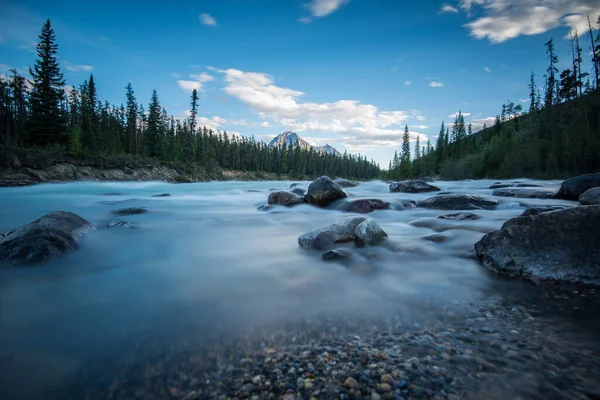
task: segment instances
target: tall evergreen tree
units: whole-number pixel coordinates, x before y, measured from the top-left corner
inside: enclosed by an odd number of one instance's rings
[[[410,154],[410,137],[408,127],[406,124],[402,139],[402,145],[400,159],[400,163],[401,177],[406,178],[410,176],[411,157]]]
[[[537,110],[536,89],[535,79],[535,75],[532,70],[530,76],[530,82],[528,86],[530,92],[529,96],[530,100],[529,112],[531,113]]]
[[[148,110],[148,114],[146,136],[147,140],[146,147],[146,154],[151,157],[161,158],[163,155],[163,145],[162,141],[163,137],[162,109],[159,102],[156,90],[153,90]]]
[[[28,70],[32,78],[31,103],[31,115],[29,122],[28,131],[30,142],[35,145],[46,145],[54,143],[66,143],[65,121],[60,108],[64,95],[63,87],[65,83],[56,56],[58,46],[55,42],[55,35],[48,18],[43,26],[36,49],[38,59],[36,61],[34,67]]]
[[[556,65],[558,62],[558,58],[555,53],[553,39],[551,39],[545,43],[547,50],[546,52],[548,57],[549,63],[547,70],[547,75],[545,99],[545,107],[548,107],[556,103],[556,93],[558,88],[556,75],[558,72]]]
[[[131,83],[128,83],[126,87],[126,102],[127,106],[126,119],[126,127],[125,132],[126,140],[126,144],[125,148],[128,153],[133,154],[139,154],[139,150],[137,146],[137,130],[138,108],[136,100],[133,89]]]

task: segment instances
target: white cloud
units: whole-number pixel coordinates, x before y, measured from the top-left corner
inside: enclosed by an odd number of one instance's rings
[[[439,11],[441,13],[458,13],[459,11],[457,8],[450,5],[446,3],[444,3]]]
[[[350,0],[312,0],[304,6],[309,9],[313,17],[323,17],[328,15],[339,9],[342,6],[348,3]]]
[[[72,64],[68,61],[64,61],[65,68],[69,71],[74,72],[81,72],[79,71],[91,72],[93,69],[93,67],[88,65],[80,65]]]
[[[411,129],[415,129],[422,130],[427,129],[430,127],[426,125],[410,125],[409,128]]]
[[[426,118],[422,116],[418,116],[415,118],[419,121],[423,121],[427,119]]]
[[[264,121],[260,123],[259,126],[264,127],[269,127],[271,126],[269,122],[265,121]]]
[[[485,71],[489,73],[491,73],[491,69],[489,67],[485,66],[484,68],[484,72]]]
[[[299,18],[298,21],[305,24],[310,24],[312,21],[313,20],[309,17],[301,17],[303,18]]]
[[[534,35],[543,33],[557,27],[567,27],[572,31],[584,32],[588,30],[587,23],[587,15],[595,16],[600,14],[600,2],[595,0],[462,0],[459,6],[470,13],[475,6],[482,9],[483,15],[466,24],[472,35],[478,39],[487,39],[494,43],[498,43],[524,35]]]
[[[394,141],[397,145],[404,131],[403,123],[409,119],[409,114],[405,111],[380,111],[376,106],[369,104],[363,104],[355,100],[343,100],[327,103],[304,102],[300,99],[305,96],[303,92],[275,85],[273,78],[265,73],[247,72],[234,69],[222,70],[226,84],[223,90],[227,93],[253,108],[263,120],[268,118],[280,124],[286,129],[295,131],[326,132],[344,135],[342,139],[334,140],[364,144],[370,142],[381,144],[386,141]],[[419,136],[426,141],[425,135],[414,131],[410,136],[414,139]]]
[[[433,81],[431,82],[430,82],[429,86],[432,87],[443,87],[445,83],[437,81]]]
[[[458,117],[459,112],[455,112],[457,113],[451,114],[447,117],[451,118],[455,118]],[[466,113],[462,113],[463,117],[466,117],[471,116],[471,113],[465,112]]]
[[[473,131],[477,131],[482,129],[485,124],[488,128],[494,125],[496,118],[497,117],[486,117],[484,118],[480,118],[471,120]]]
[[[529,102],[531,100],[529,99],[519,99],[520,102],[525,103]]]
[[[211,75],[204,73],[199,74],[191,74],[188,76],[194,80],[178,80],[177,82],[180,87],[187,92],[192,92],[195,88],[198,92],[203,90],[203,84],[206,82],[212,81],[215,79]]]
[[[203,14],[199,14],[199,19],[201,23],[201,24],[209,26],[217,26],[217,22],[215,18],[211,15],[206,13],[201,13]]]
[[[404,82],[404,85],[409,86],[413,83],[411,82],[413,81],[407,80]]]

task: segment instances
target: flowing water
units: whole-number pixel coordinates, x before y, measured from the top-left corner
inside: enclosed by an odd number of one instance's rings
[[[423,209],[402,209],[401,200],[426,198],[429,194],[389,193],[387,184],[378,180],[347,189],[350,198],[378,198],[392,203],[392,209],[373,212],[367,216],[376,219],[389,236],[386,245],[359,250],[372,272],[356,273],[340,265],[321,261],[319,253],[298,248],[297,236],[344,214],[341,210],[316,208],[307,204],[290,208],[276,207],[264,212],[256,209],[266,201],[270,188],[287,189],[291,182],[215,182],[195,184],[84,182],[0,189],[0,233],[27,223],[52,210],[72,211],[99,227],[86,235],[78,250],[33,267],[2,266],[0,275],[0,386],[13,395],[28,386],[33,390],[55,385],[81,367],[82,360],[100,354],[109,357],[124,346],[134,346],[141,336],[191,332],[208,340],[218,326],[221,333],[259,322],[276,323],[280,319],[338,316],[403,314],[407,319],[436,316],[447,303],[474,301],[499,291],[526,295],[529,286],[497,279],[475,261],[473,245],[486,232],[497,229],[508,219],[519,215],[529,205],[576,205],[569,201],[501,198],[497,211],[476,210],[481,219],[456,223],[433,218],[436,224],[453,224],[462,227],[443,232],[451,239],[444,243],[433,243],[420,238],[435,231],[407,223],[452,212]],[[437,182],[442,191],[490,196],[492,180]],[[111,210],[135,206],[149,207],[148,213],[124,217],[135,223],[135,229],[107,228]],[[523,181],[558,190],[560,181]],[[170,193],[171,197],[151,197],[163,193]],[[305,189],[310,182],[300,182]]]

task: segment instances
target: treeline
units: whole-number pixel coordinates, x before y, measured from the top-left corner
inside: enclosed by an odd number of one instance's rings
[[[146,110],[138,101],[130,83],[125,87],[126,103],[119,106],[100,101],[93,75],[78,88],[72,87],[65,90],[65,83],[57,59],[58,46],[49,20],[44,24],[37,47],[37,59],[28,79],[11,70],[9,76],[0,79],[0,139],[3,146],[51,149],[83,157],[95,155],[127,155],[151,158],[188,168],[202,167],[209,170],[222,169],[276,173],[296,177],[313,177],[324,174],[357,179],[371,179],[381,174],[378,165],[362,156],[325,154],[311,149],[306,150],[299,147],[269,147],[265,142],[198,126],[198,94],[194,89],[190,101],[191,109],[189,118],[181,120],[169,115],[160,104],[157,92],[153,91]]]
[[[552,39],[545,44],[548,66],[543,78],[543,87],[538,86],[533,71],[529,80],[529,106],[525,111],[522,105],[509,101],[503,105],[492,126],[484,125],[481,131],[474,133],[471,123],[466,126],[463,113],[458,112],[452,125],[448,127],[443,122],[434,148],[429,142],[424,147],[417,141],[412,158],[407,128],[404,136],[400,154],[396,153],[389,167],[389,178],[394,179],[438,175],[445,179],[532,177],[543,178],[562,177],[600,171],[600,33],[595,34],[588,17],[590,50],[592,67],[589,73],[582,69],[583,58],[579,35],[575,33],[571,38],[571,67],[559,73],[557,68],[558,60]],[[600,15],[595,28],[600,29]]]

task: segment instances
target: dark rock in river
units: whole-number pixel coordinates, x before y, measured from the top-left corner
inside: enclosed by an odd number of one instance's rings
[[[343,188],[359,186],[359,182],[347,180],[348,179],[338,178],[332,180]]]
[[[24,226],[0,235],[0,259],[11,261],[15,263],[35,263],[43,261],[54,255],[66,252],[77,248],[84,233],[95,228],[88,221],[73,213],[61,211],[54,211]]]
[[[289,187],[290,189],[296,187],[300,185],[300,183],[291,183]]]
[[[463,212],[461,213],[454,213],[442,215],[437,216],[437,218],[442,219],[459,221],[468,220],[476,220],[480,218],[479,216],[473,213],[467,212]]]
[[[123,193],[113,192],[109,192],[107,193],[103,193],[100,195],[105,196],[121,196],[122,194]]]
[[[390,208],[390,203],[383,201],[379,199],[360,199],[351,202],[345,207],[345,211],[349,212],[362,213],[367,213],[371,212],[375,210],[381,210]]]
[[[442,243],[446,242],[451,239],[450,238],[449,236],[440,233],[436,233],[427,235],[421,237],[421,239],[429,241],[436,243]]]
[[[532,187],[542,187],[541,185],[528,183],[515,183],[514,186],[515,187],[519,188]]]
[[[478,257],[484,265],[501,274],[511,277],[528,279],[537,283],[555,282],[556,283],[565,282],[581,284],[600,285],[600,206],[581,206],[527,217],[519,217],[511,219],[504,224],[500,230],[486,234],[475,246]]]
[[[309,185],[306,197],[308,202],[319,207],[324,207],[336,200],[347,197],[347,195],[339,184],[335,183],[328,176],[321,176],[314,181]]]
[[[416,180],[407,180],[399,182],[394,182],[389,185],[390,192],[418,193],[427,192],[437,191],[441,190],[438,187],[431,185],[423,180],[414,179]]]
[[[438,195],[426,198],[418,202],[418,206],[426,208],[446,210],[465,210],[488,209],[494,209],[499,203],[495,200],[490,200],[477,196],[462,194],[447,194],[445,195]]]
[[[151,197],[169,197],[172,195],[168,193],[163,193],[161,194],[154,195]]]
[[[543,206],[539,207],[532,207],[525,210],[520,216],[530,216],[553,211],[562,210],[567,208],[569,207],[563,206]]]
[[[493,196],[505,197],[528,198],[550,199],[555,198],[556,192],[550,189],[538,189],[516,188],[495,189],[492,193]]]
[[[600,187],[600,172],[595,174],[588,174],[570,178],[564,181],[563,182],[556,196],[559,198],[578,201],[579,196],[589,189],[596,187]]]
[[[353,241],[356,228],[359,224],[366,220],[366,217],[350,216],[346,216],[344,217],[339,217],[329,224],[312,230],[302,235],[297,239],[300,247],[309,249],[324,250],[330,249],[335,243]]]
[[[489,189],[497,189],[513,187],[513,184],[507,184],[497,183],[490,186]]]
[[[596,188],[589,189],[582,194],[579,198],[579,200],[580,204],[585,205],[600,205],[600,187],[594,187]]]
[[[267,205],[264,204],[259,206],[258,205],[257,210],[262,211],[268,211],[274,207]]]
[[[377,244],[389,236],[387,234],[374,219],[367,219],[361,223],[356,227],[355,234],[355,242],[358,247],[363,247]]]
[[[146,207],[132,207],[128,208],[124,208],[111,211],[111,214],[121,216],[135,215],[145,213],[149,211],[150,210]]]
[[[321,256],[322,260],[326,261],[341,260],[347,259],[349,255],[345,252],[338,250],[326,250]]]
[[[299,204],[302,204],[306,202],[304,198],[294,193],[289,192],[285,191],[280,191],[276,192],[269,193],[268,202],[269,205],[283,205],[289,207]]]
[[[414,200],[402,200],[401,203],[405,210],[406,209],[413,209],[417,207],[417,202]]]
[[[304,189],[297,187],[296,187],[292,189],[291,192],[300,196],[304,196],[306,192]]]
[[[123,219],[118,219],[111,221],[107,226],[107,228],[134,228],[135,226],[131,221]]]

